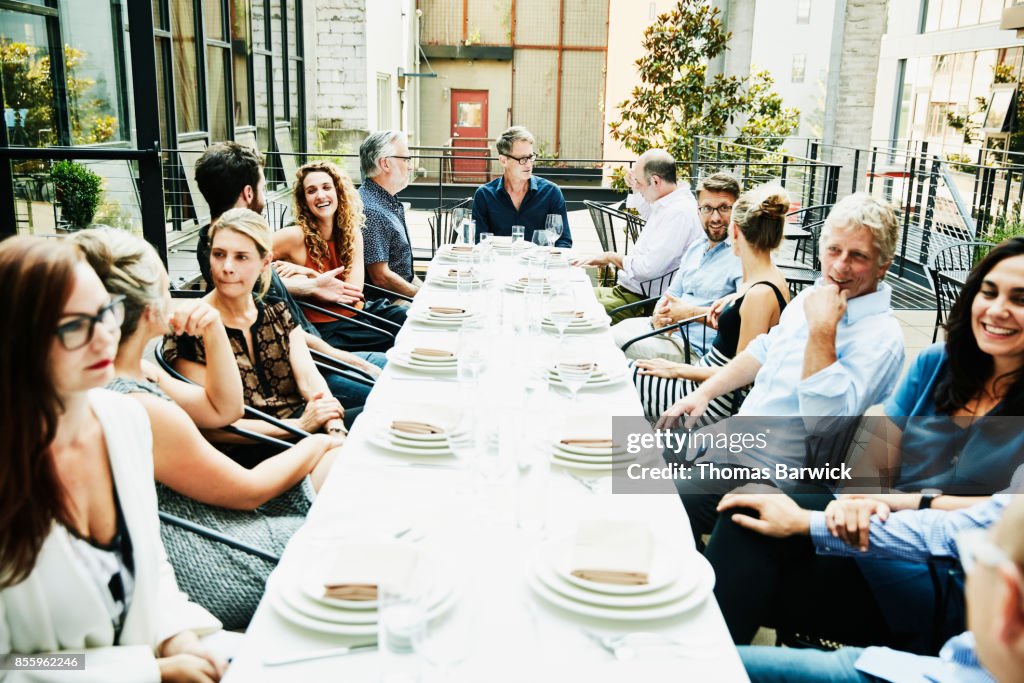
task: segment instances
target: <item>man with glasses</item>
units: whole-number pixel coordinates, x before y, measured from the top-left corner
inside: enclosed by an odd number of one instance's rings
[[[554,246],[568,248],[572,247],[572,239],[563,195],[557,185],[533,175],[533,164],[536,158],[534,151],[534,136],[522,126],[513,126],[502,133],[496,144],[499,162],[503,169],[503,176],[480,186],[474,194],[473,213],[477,234],[486,233],[503,236],[511,236],[512,225],[520,225],[525,227],[524,239],[531,242],[534,231],[545,229],[548,214],[560,215],[563,231]]]
[[[612,265],[618,269],[617,282],[614,287],[599,287],[595,290],[598,300],[609,313],[615,308],[661,294],[667,283],[668,275],[678,268],[679,260],[690,245],[701,237],[701,229],[695,200],[687,185],[677,185],[675,160],[667,151],[652,148],[641,155],[634,170],[633,187],[650,205],[649,217],[630,254],[624,255],[608,251],[593,257],[577,260],[574,265],[602,267]],[[640,306],[613,314],[613,323],[644,314]]]
[[[668,289],[657,304],[652,317],[626,319],[612,328],[616,345],[621,346],[629,340],[655,329],[705,313],[714,301],[734,292],[743,278],[740,261],[725,240],[731,218],[731,210],[740,193],[740,184],[735,176],[721,171],[705,178],[698,185],[696,207],[690,205],[699,219],[705,235],[691,243],[678,261],[678,269]],[[656,335],[631,344],[625,352],[627,357],[635,359],[663,358],[677,362],[684,362],[687,343],[678,330],[670,335]],[[700,358],[713,343],[716,331],[697,321],[686,327],[693,360]]]
[[[801,649],[740,646],[740,655],[753,683],[783,681],[790,683],[829,681],[857,683],[879,681],[942,681],[993,682],[1024,681],[1024,496],[1001,494],[967,508],[951,511],[931,509],[905,510],[890,514],[884,505],[864,499],[865,511],[874,512],[864,542],[852,537],[849,544],[829,530],[824,512],[804,510],[786,495],[736,493],[722,501],[726,510],[742,509],[733,519],[754,532],[778,538],[809,536],[818,553],[835,557],[888,559],[926,563],[937,556],[959,560],[967,576],[965,591],[968,631],[947,640],[938,657],[919,656],[880,647],[856,648],[848,646],[832,652]],[[844,612],[821,605],[820,610],[835,620],[844,619]],[[832,583],[832,592],[850,591],[848,585]],[[1020,491],[1020,478],[1015,476],[1011,491]],[[933,625],[922,619],[921,628],[929,631]],[[816,579],[827,584],[827,575]]]
[[[408,296],[414,296],[422,284],[413,272],[413,256],[403,206],[395,196],[409,184],[412,162],[405,134],[399,131],[388,130],[370,134],[360,146],[360,163],[364,181],[359,190],[366,221],[363,227],[364,257],[367,279],[374,285]]]

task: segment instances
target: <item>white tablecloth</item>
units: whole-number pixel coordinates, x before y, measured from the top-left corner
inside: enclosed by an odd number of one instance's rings
[[[326,541],[336,530],[373,526],[399,530],[412,526],[419,545],[450,563],[459,579],[457,610],[473,604],[481,620],[466,680],[485,681],[747,681],[713,595],[700,606],[680,616],[653,622],[614,622],[578,616],[546,603],[526,586],[539,548],[553,539],[570,539],[580,519],[632,519],[648,521],[658,542],[678,551],[692,549],[692,539],[683,507],[675,494],[629,495],[590,491],[559,467],[552,467],[548,478],[544,532],[519,530],[515,523],[515,467],[506,483],[484,483],[472,471],[408,466],[409,460],[368,443],[371,427],[394,416],[397,405],[416,402],[462,407],[469,402],[501,423],[518,427],[504,432],[523,435],[546,418],[557,427],[566,414],[643,415],[634,388],[628,380],[602,390],[581,392],[579,405],[571,406],[564,392],[555,391],[524,405],[522,354],[560,352],[551,335],[546,347],[514,333],[508,325],[491,330],[488,372],[475,396],[454,381],[419,377],[390,364],[377,383],[313,507],[305,527],[292,539],[270,583],[307,567],[324,554]],[[289,624],[263,599],[226,678],[230,682],[294,680],[377,681],[379,653],[369,652],[265,668],[263,659],[290,655],[368,639],[317,634]],[[672,656],[618,661],[582,633],[584,626],[606,633],[657,631],[690,644]],[[432,330],[408,322],[398,337],[398,346],[457,343],[458,333]],[[607,362],[626,363],[606,331],[579,336]],[[429,284],[416,296],[415,307],[458,302],[456,291]],[[512,258],[500,258],[492,268],[500,283],[525,274],[526,267]],[[487,303],[504,311],[507,320],[521,314],[522,294],[505,293]],[[593,307],[597,304],[581,270],[571,269],[577,300]]]

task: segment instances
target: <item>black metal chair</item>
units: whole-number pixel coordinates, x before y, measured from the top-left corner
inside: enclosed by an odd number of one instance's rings
[[[627,214],[612,207],[589,200],[585,200],[584,204],[588,209],[603,251],[618,253],[618,246],[616,234],[617,230],[616,221],[621,221],[623,232],[627,223]],[[612,266],[606,266],[601,269],[600,282],[601,286],[612,286],[616,281],[616,269]]]
[[[207,539],[247,553],[276,565],[279,561],[279,557],[263,550],[246,544],[220,532],[187,519],[162,511],[158,511],[159,518],[162,524],[177,527]]]
[[[660,297],[670,283],[679,269],[677,268],[660,276],[644,281],[640,283],[641,289],[641,293],[645,299],[652,298],[654,291],[658,292],[658,297]]]
[[[626,212],[626,242],[625,251],[628,255],[628,250],[629,244],[635,244],[638,239],[641,232],[647,221],[636,214]]]
[[[795,297],[803,289],[814,284],[821,276],[821,271],[806,268],[802,268],[794,265],[776,264],[779,269],[784,275],[789,286],[791,297]]]
[[[684,319],[663,327],[651,330],[626,341],[620,348],[624,352],[636,342],[658,335],[663,334],[673,333],[678,330],[682,336],[684,341],[684,362],[688,364],[691,363],[691,350],[688,327],[691,323],[698,322],[706,322],[707,313],[704,313],[690,318]],[[703,341],[705,345],[707,340],[706,329],[706,325],[702,329]],[[634,304],[629,305],[617,308],[612,312],[626,308]],[[649,300],[657,302],[657,298]]]
[[[797,225],[809,233],[808,237],[799,239],[795,249],[795,254],[802,262],[806,264],[806,257],[809,252],[817,263],[817,242],[821,227],[833,207],[833,204],[822,204],[803,208],[787,213],[786,218],[787,223]],[[812,228],[817,227],[817,232]]]
[[[986,256],[995,245],[989,242],[972,241],[955,244],[941,249],[934,254],[929,270],[935,296],[936,316],[932,342],[936,341],[939,329],[943,326],[953,305],[957,299],[969,273],[975,264]]]

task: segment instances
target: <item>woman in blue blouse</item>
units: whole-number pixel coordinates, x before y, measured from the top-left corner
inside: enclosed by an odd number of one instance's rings
[[[1024,415],[1024,238],[1018,237],[997,246],[969,275],[947,321],[947,341],[923,350],[885,407],[884,440],[868,447],[884,476],[900,493],[871,496],[845,496],[833,501],[819,497],[797,497],[805,508],[827,504],[826,513],[830,529],[837,535],[853,536],[872,512],[924,507],[957,509],[1009,486],[1012,472],[1024,461],[1024,438],[1014,418]],[[817,556],[806,538],[773,539],[756,533],[749,517],[730,509],[720,517],[705,552],[717,572],[716,594],[735,642],[748,643],[761,624],[826,637],[847,644],[890,644],[922,652],[943,638],[921,638],[931,634],[935,603],[934,583],[926,565],[899,562]],[[962,599],[953,600],[940,631],[962,631]],[[952,593],[962,598],[957,586]]]

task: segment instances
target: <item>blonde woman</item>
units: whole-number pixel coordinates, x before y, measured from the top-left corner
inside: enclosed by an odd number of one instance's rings
[[[318,292],[317,276],[329,273],[347,284],[346,293],[335,302],[357,307],[401,326],[405,322],[406,309],[381,299],[363,304],[364,266],[362,227],[365,221],[361,200],[350,180],[335,166],[329,162],[315,161],[300,167],[297,172],[293,193],[295,224],[273,234],[273,245],[278,271],[292,295],[345,317],[352,317],[352,313],[337,306]],[[392,339],[357,324],[312,311],[306,311],[306,316],[317,328],[324,340],[332,346],[350,351],[385,351],[394,343]]]
[[[780,244],[783,237],[785,215],[790,205],[788,194],[780,186],[769,185],[759,187],[742,194],[733,205],[729,233],[733,253],[740,258],[743,278],[735,294],[717,301],[711,308],[708,324],[719,331],[711,349],[694,364],[679,363],[663,359],[640,360],[633,362],[635,383],[647,416],[652,419],[659,417],[680,398],[688,394],[699,384],[713,375],[758,335],[767,332],[776,325],[789,299],[787,283],[783,274],[772,262],[771,254]],[[719,397],[709,406],[706,415],[711,419],[728,417],[738,409],[746,395],[746,388]]]
[[[243,395],[239,372],[219,313],[206,302],[190,300],[171,303],[168,288],[168,276],[153,247],[143,240],[120,230],[96,229],[76,233],[72,240],[78,245],[110,294],[123,297],[124,316],[114,369],[116,377],[107,388],[132,396],[148,413],[154,436],[153,458],[159,508],[214,529],[278,556],[288,540],[304,521],[314,491],[322,484],[340,441],[320,434],[306,439],[248,470],[214,448],[199,431],[199,427],[215,429],[241,418]],[[259,601],[273,564],[182,530],[164,526],[161,534],[182,588],[194,600],[215,614],[229,628],[245,628]],[[179,381],[142,357],[149,343],[166,332],[169,326],[177,332],[201,338],[207,353],[206,387]],[[228,578],[221,573],[226,566],[234,568]]]

